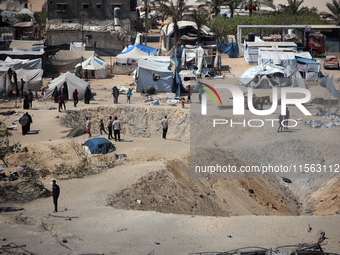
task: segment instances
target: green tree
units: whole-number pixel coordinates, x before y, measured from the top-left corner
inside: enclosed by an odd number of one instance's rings
[[[305,0],[287,0],[288,2],[288,6],[283,7],[283,11],[290,14],[290,15],[294,15],[298,14],[300,10],[299,9],[301,5],[304,1]]]
[[[193,18],[193,19],[197,26],[197,43],[200,43],[201,41],[201,30],[202,26],[207,24],[208,14],[208,13],[203,11],[201,12],[195,9],[194,8],[192,16]]]
[[[335,24],[340,25],[340,0],[333,0],[332,3],[326,3],[327,8],[329,9],[330,13],[326,12],[322,12],[321,14],[325,16],[327,18],[331,19]]]
[[[217,15],[221,12],[220,11],[221,6],[225,5],[226,1],[227,0],[207,0],[209,1],[203,0],[199,0],[195,2],[201,2],[205,3],[204,5],[210,8],[215,14],[216,15]]]
[[[174,35],[175,47],[177,48],[179,36],[178,33],[179,31],[178,26],[178,22],[182,20],[183,14],[187,9],[188,11],[189,6],[187,6],[183,0],[178,0],[176,4],[171,0],[168,4],[161,3],[161,9],[163,12],[165,17],[167,17],[171,18],[172,22],[174,25]]]
[[[234,18],[234,14],[236,9],[238,5],[242,3],[243,0],[226,0],[225,5],[229,7],[230,11],[230,18]]]

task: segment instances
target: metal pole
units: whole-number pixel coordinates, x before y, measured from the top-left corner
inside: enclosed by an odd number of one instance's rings
[[[146,31],[145,40],[145,45],[147,45],[147,41],[148,29],[148,0],[145,0],[146,5],[145,16],[145,27]]]

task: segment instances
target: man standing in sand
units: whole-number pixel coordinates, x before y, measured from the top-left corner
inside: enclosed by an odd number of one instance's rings
[[[163,120],[162,119],[161,123],[163,130],[163,139],[166,139],[166,135],[168,130],[168,120],[166,115]]]
[[[109,141],[111,139],[113,139],[112,132],[112,128],[113,122],[112,121],[112,117],[110,116],[108,120],[108,128],[109,134],[108,132],[108,137]]]
[[[117,138],[119,142],[120,140],[120,132],[121,126],[120,122],[117,117],[113,118],[115,119],[113,123],[114,133],[114,138],[116,142],[117,140]]]
[[[280,129],[282,133],[283,129],[282,123],[283,119],[283,116],[280,112],[278,120],[279,124],[279,126],[277,132],[280,132]]]
[[[78,92],[76,88],[73,93],[74,107],[76,107],[78,103]]]
[[[86,128],[85,132],[89,134],[89,138],[91,138],[91,130],[90,132],[91,127],[91,123],[88,116],[87,118],[86,116]]]
[[[57,208],[59,195],[60,193],[60,189],[58,185],[56,184],[56,180],[53,180],[52,183],[52,193],[54,205],[55,209],[54,212],[58,212]]]
[[[284,122],[284,128],[285,130],[288,129],[288,120],[290,117],[290,113],[288,109],[288,107],[286,107],[286,115],[284,117],[285,121]]]

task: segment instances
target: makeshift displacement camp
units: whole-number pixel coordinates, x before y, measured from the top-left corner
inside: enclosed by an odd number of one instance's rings
[[[56,88],[58,91],[62,89],[66,82],[68,94],[68,98],[71,99],[73,98],[73,93],[76,88],[78,92],[78,98],[79,100],[83,99],[86,91],[86,89],[90,87],[89,83],[77,77],[73,74],[69,72],[66,73],[53,80],[48,83],[45,89],[45,98],[48,99],[52,98],[54,92]]]
[[[108,66],[104,61],[99,58],[95,56],[92,56],[83,62],[81,64],[83,70],[88,70],[90,71],[89,74],[93,71],[96,79],[101,78],[106,78],[107,76],[107,66]],[[79,63],[76,67],[80,65]],[[92,75],[88,75],[90,76]]]
[[[153,57],[145,59],[140,59],[138,62],[138,66],[136,70],[137,82],[136,92],[141,92],[146,91],[148,87],[153,87],[157,93],[162,92],[172,92],[173,78],[173,73],[171,70],[172,65],[170,61],[170,57]]]
[[[108,140],[105,138],[93,138],[86,141],[85,140],[84,146],[86,151],[91,154],[106,154],[108,153],[116,150],[115,146]]]
[[[60,72],[61,73],[69,71],[74,70],[74,67],[79,63],[80,63],[94,55],[94,51],[81,51],[59,50],[53,57],[49,58],[49,60],[50,64],[48,68],[50,73]]]
[[[156,55],[157,51],[157,49],[140,44],[136,44],[128,47],[123,50],[120,54],[116,56],[116,63],[127,64],[131,63],[135,63],[141,58]]]

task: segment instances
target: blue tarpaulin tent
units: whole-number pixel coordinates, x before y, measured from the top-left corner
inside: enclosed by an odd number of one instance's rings
[[[218,50],[224,53],[226,53],[228,54],[230,58],[238,58],[239,52],[238,44],[233,42],[231,43],[229,43],[217,44]]]
[[[108,153],[116,150],[115,146],[108,140],[105,138],[93,138],[86,141],[85,144],[88,147],[91,154],[106,154]]]
[[[129,52],[135,48],[137,48],[142,51],[149,54],[150,55],[155,55],[151,53],[156,53],[157,49],[144,45],[140,44],[135,44],[137,45],[132,45],[127,48],[127,49],[122,51],[121,54],[125,54]]]

